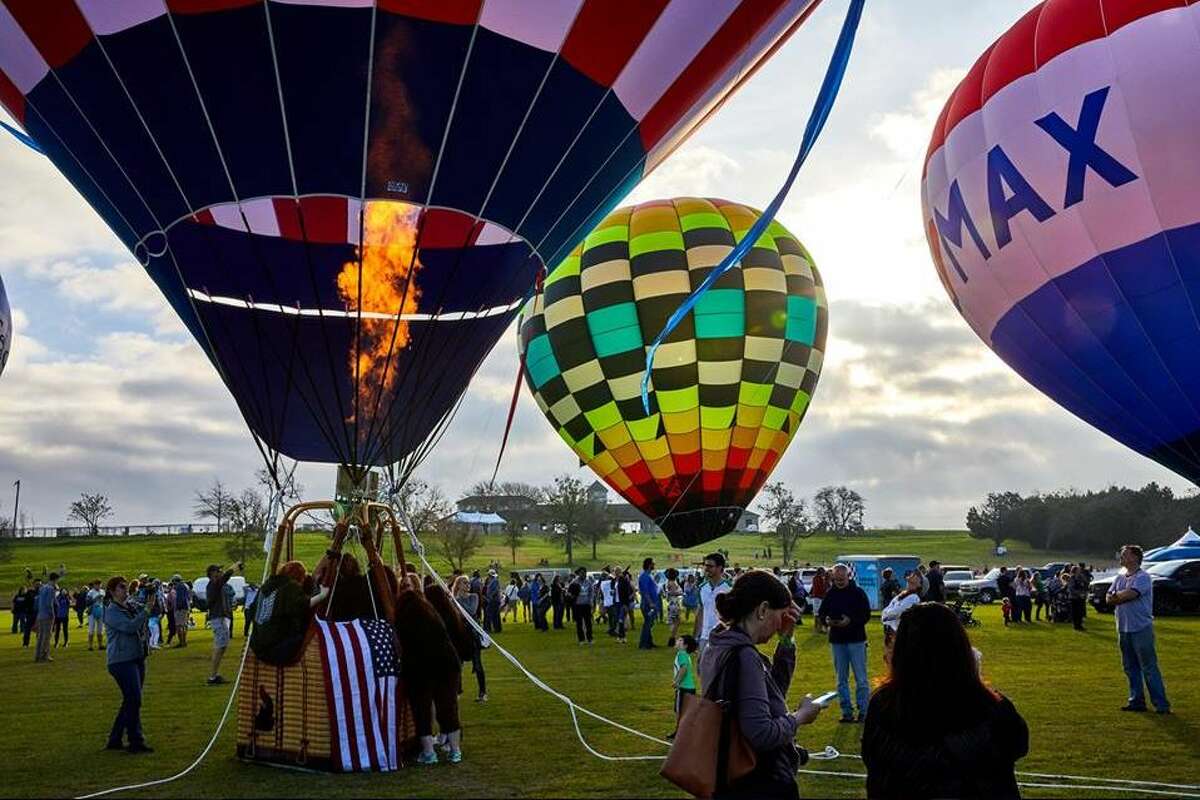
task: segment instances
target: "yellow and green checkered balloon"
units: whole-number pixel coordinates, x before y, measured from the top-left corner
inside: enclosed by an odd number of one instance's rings
[[[628,501],[654,519],[676,547],[694,546],[730,532],[782,456],[806,413],[820,373],[828,323],[827,305],[821,278],[807,251],[779,222],[773,222],[740,265],[722,276],[659,348],[651,378],[651,413],[643,411],[640,386],[648,346],[672,314],[761,215],[757,211],[721,199],[677,198],[620,208],[612,213],[546,277],[543,288],[523,308],[518,328],[526,380],[542,412],[580,459]]]

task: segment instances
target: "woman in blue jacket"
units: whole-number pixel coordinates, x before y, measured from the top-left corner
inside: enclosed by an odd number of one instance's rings
[[[145,743],[141,725],[140,712],[148,642],[148,615],[156,610],[157,596],[151,592],[146,606],[138,606],[130,602],[127,583],[124,577],[117,576],[110,579],[107,585],[112,601],[104,611],[105,629],[108,637],[107,652],[107,667],[122,692],[122,703],[113,724],[106,748],[112,750],[125,749],[131,753],[147,753],[154,751]],[[124,747],[123,740],[127,735],[129,747]]]

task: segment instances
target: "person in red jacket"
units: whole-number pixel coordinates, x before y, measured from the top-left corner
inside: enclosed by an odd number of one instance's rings
[[[816,573],[813,578],[811,587],[809,591],[809,597],[814,617],[814,633],[824,633],[826,629],[819,616],[821,606],[829,587],[829,579],[824,567],[818,567]]]

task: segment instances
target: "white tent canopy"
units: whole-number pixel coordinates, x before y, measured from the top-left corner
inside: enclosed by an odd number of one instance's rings
[[[1188,530],[1176,541],[1168,546],[1173,547],[1200,547],[1200,534],[1198,534],[1189,526]]]

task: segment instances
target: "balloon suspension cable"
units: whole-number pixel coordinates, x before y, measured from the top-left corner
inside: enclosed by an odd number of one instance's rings
[[[763,235],[784,202],[801,168],[816,142],[832,109],[848,65],[865,0],[850,0],[850,5],[829,65],[808,120],[797,156],[785,181],[775,196],[759,218],[723,260],[711,270],[704,280],[668,319],[662,330],[652,342],[647,353],[645,369],[641,385],[641,398],[646,415],[650,414],[649,384],[656,354],[661,345],[718,279],[731,268],[740,265],[741,260]]]
[[[519,347],[519,361],[513,388],[510,404],[499,450],[493,472],[488,487],[494,487],[512,427],[518,402],[526,364],[526,353],[524,347]],[[535,284],[529,291],[519,307],[523,309],[528,302],[536,296],[541,294],[546,272],[544,266],[538,272]]]
[[[16,127],[0,120],[0,126],[14,137],[18,141],[40,155],[45,155],[45,152],[39,144],[30,136]]]

